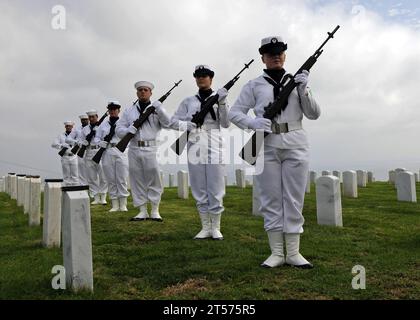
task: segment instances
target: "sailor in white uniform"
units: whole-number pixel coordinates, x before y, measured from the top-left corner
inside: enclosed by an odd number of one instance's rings
[[[267,233],[272,254],[261,266],[268,267],[275,267],[285,264],[303,268],[313,268],[312,264],[299,253],[300,235],[303,231],[304,218],[302,212],[308,172],[309,148],[306,132],[302,127],[303,116],[314,121],[320,116],[320,109],[308,86],[308,80],[309,72],[305,70],[294,78],[298,86],[289,96],[287,108],[272,121],[263,117],[265,109],[281,91],[282,83],[287,73],[283,67],[285,61],[287,45],[279,36],[263,38],[259,51],[262,56],[262,62],[267,66],[263,74],[245,85],[229,113],[229,119],[240,128],[262,131],[270,133],[265,139],[264,150],[264,165],[263,172],[256,176],[256,182],[260,197],[260,206],[259,211],[264,215],[264,226]],[[256,118],[252,118],[248,114],[249,109],[253,109]],[[284,243],[285,241],[287,254],[284,258]]]
[[[215,92],[211,89],[214,72],[208,65],[200,65],[195,68],[193,75],[199,90],[196,95],[185,98],[181,103],[171,120],[171,127],[176,130],[190,130],[188,145],[188,164],[191,189],[201,221],[202,229],[194,238],[201,239],[211,238],[215,240],[223,240],[223,236],[220,230],[221,216],[224,210],[223,201],[225,194],[225,185],[224,181],[225,169],[225,159],[223,159],[224,140],[221,133],[221,128],[228,128],[230,124],[228,117],[229,108],[226,99],[228,92],[224,87]],[[218,101],[207,115],[202,128],[196,128],[195,123],[191,122],[193,115],[201,110],[201,107],[209,97],[216,94],[220,95]]]
[[[91,110],[86,113],[89,119],[89,125],[84,127],[82,131],[82,140],[81,144],[87,147],[84,157],[84,159],[86,166],[87,177],[88,183],[90,187],[90,191],[94,198],[93,205],[98,204],[107,205],[106,199],[107,189],[108,189],[103,170],[101,163],[98,164],[91,160],[99,149],[99,147],[95,140],[96,132],[98,128],[97,124],[98,122],[98,112],[95,110]],[[92,130],[95,132],[95,135],[89,143],[86,138]]]
[[[68,186],[73,186],[79,184],[78,171],[77,156],[71,153],[72,145],[66,142],[66,138],[70,135],[74,126],[74,122],[70,121],[64,122],[65,128],[65,132],[60,134],[54,141],[52,145],[53,148],[61,150],[63,148],[67,148],[66,152],[61,158],[62,169],[63,177],[63,185]]]
[[[66,143],[73,146],[77,145],[81,146],[82,138],[82,129],[89,124],[88,116],[85,114],[79,116],[80,122],[81,120],[81,125],[72,130],[72,132],[68,135],[66,139]],[[88,184],[87,180],[86,167],[85,163],[84,158],[79,158],[77,159],[78,167],[79,181],[80,185],[86,185]]]
[[[128,133],[134,134],[128,147],[129,176],[134,208],[135,206],[140,208],[139,214],[130,220],[135,221],[142,221],[148,219],[155,221],[162,221],[159,211],[159,206],[163,189],[162,183],[160,179],[159,166],[156,153],[158,148],[158,139],[161,129],[169,127],[170,118],[162,105],[158,100],[152,103],[150,100],[154,86],[151,82],[145,81],[140,81],[135,84],[138,100],[131,106],[125,109],[117,124],[116,132],[118,137],[122,138]],[[148,120],[138,129],[132,125],[146,109],[149,105],[156,108],[155,112],[149,116]],[[151,213],[149,217],[147,208],[147,203],[151,203]]]
[[[117,124],[119,119],[119,115],[121,106],[118,101],[112,101],[108,103],[109,118],[100,125],[95,136],[95,144],[102,148],[106,149],[103,154],[101,160],[102,166],[108,186],[109,196],[112,203],[112,207],[109,212],[121,211],[126,212],[127,211],[127,197],[130,195],[127,189],[128,169],[128,163],[127,152],[122,153],[115,147],[120,140],[115,133]]]

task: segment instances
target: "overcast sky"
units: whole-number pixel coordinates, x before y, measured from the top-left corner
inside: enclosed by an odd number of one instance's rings
[[[203,63],[211,65],[216,71],[214,90],[222,86],[253,57],[256,61],[230,92],[229,101],[233,104],[242,85],[260,74],[263,68],[257,51],[262,37],[281,34],[288,44],[286,69],[293,74],[326,37],[326,33],[339,24],[341,28],[310,73],[310,84],[323,112],[318,121],[303,121],[311,142],[311,168],[317,170],[372,169],[383,179],[388,168],[402,167],[419,172],[420,166],[420,92],[420,13],[416,1],[345,1],[219,0],[135,1],[128,0],[40,1],[20,0],[0,2],[0,106],[1,110],[0,141],[0,175],[10,172],[37,173],[45,177],[56,177],[62,173],[57,151],[50,146],[52,141],[63,129],[62,121],[69,119],[76,121],[78,115],[93,107],[104,113],[108,99],[116,99],[128,107],[135,99],[134,81],[149,80],[157,85],[153,96],[158,99],[176,80],[183,79],[182,85],[165,102],[167,109],[171,115],[182,99],[195,93],[196,89],[192,75],[194,66]],[[66,8],[66,30],[53,30],[51,22],[55,15],[51,11],[56,4]]]

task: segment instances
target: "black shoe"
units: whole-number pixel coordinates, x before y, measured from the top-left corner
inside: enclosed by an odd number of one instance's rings
[[[135,222],[141,221],[145,221],[148,219],[144,218],[138,218],[134,217],[129,220],[131,221],[137,221]]]

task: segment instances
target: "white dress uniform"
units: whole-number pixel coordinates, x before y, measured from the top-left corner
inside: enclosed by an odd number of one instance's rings
[[[99,149],[94,137],[90,143],[87,147],[85,152],[84,159],[86,167],[87,178],[91,193],[95,200],[91,204],[106,204],[106,195],[108,188],[101,163],[97,164],[92,159]],[[82,141],[86,141],[86,136],[88,136],[92,129],[97,131],[98,127],[89,124],[82,129]]]
[[[107,148],[103,154],[101,160],[103,170],[108,186],[109,195],[113,206],[110,212],[117,211],[127,211],[126,204],[127,206],[127,197],[130,195],[127,189],[128,169],[128,161],[127,152],[121,153],[115,146],[120,140],[115,133],[109,143],[102,140],[109,134],[112,125],[108,118],[98,128],[95,138],[95,144]],[[114,125],[118,124],[117,120]]]
[[[288,245],[288,235],[295,237],[289,241],[299,244],[299,234],[303,232],[304,219],[302,214],[309,164],[309,149],[307,135],[301,124],[304,115],[313,121],[320,116],[320,109],[308,86],[303,92],[295,88],[289,97],[287,107],[274,121],[280,124],[288,123],[288,128],[296,129],[285,133],[271,133],[264,139],[264,167],[262,173],[256,176],[256,186],[259,190],[260,204],[259,212],[264,215],[264,227],[268,234],[273,254],[278,251],[280,243],[283,252],[283,232]],[[247,114],[252,108],[257,118],[262,118],[266,107],[274,101],[273,86],[270,82],[274,81],[266,71],[264,74],[246,84],[229,112],[229,119],[241,129],[253,129],[253,119]],[[275,260],[272,255],[263,265],[270,267],[278,266],[284,263],[283,259]],[[305,260],[297,259],[296,264],[291,257],[284,262],[297,266],[310,264]],[[263,38],[262,46],[274,38]],[[280,37],[276,37],[274,43],[283,43]],[[282,256],[282,252],[277,255]]]
[[[71,153],[72,146],[66,142],[66,139],[69,134],[65,133],[61,133],[53,142],[52,147],[60,150],[64,147],[68,148],[65,153],[63,157],[61,157],[61,161],[63,177],[63,185],[70,186],[79,185],[78,170],[78,164],[77,156]]]
[[[209,112],[206,116],[203,126],[190,131],[187,147],[188,155],[188,165],[191,189],[202,224],[202,231],[194,238],[202,239],[211,237],[215,239],[223,239],[220,229],[220,223],[221,215],[224,210],[223,201],[225,194],[225,184],[224,180],[225,172],[225,159],[223,158],[225,145],[223,137],[221,133],[221,128],[228,128],[230,124],[228,117],[229,106],[226,101],[223,103],[213,105],[215,120]],[[200,111],[203,100],[197,92],[197,95],[188,97],[183,100],[176,111],[171,120],[171,127],[176,130],[184,130],[183,123],[191,121],[194,114]],[[217,93],[213,91],[210,96],[205,101]],[[209,66],[204,66],[210,70]]]
[[[83,127],[81,125],[72,130],[72,131],[67,137],[65,142],[71,145],[74,146],[77,144],[80,145],[82,140],[82,131]],[[77,159],[78,165],[78,171],[79,183],[82,185],[88,185],[85,160],[84,158],[79,158]]]
[[[147,211],[147,203],[150,202],[152,207],[151,219],[157,220],[161,220],[158,209],[161,199],[163,188],[160,178],[160,171],[156,153],[158,148],[158,140],[159,134],[162,128],[168,128],[170,121],[170,117],[161,105],[155,113],[151,114],[146,122],[135,132],[135,136],[131,140],[128,147],[129,177],[134,207],[140,207],[140,215],[142,220],[149,218]],[[140,117],[141,104],[137,101],[135,104],[125,109],[117,124],[116,133],[119,138],[122,138],[133,129],[132,123]]]

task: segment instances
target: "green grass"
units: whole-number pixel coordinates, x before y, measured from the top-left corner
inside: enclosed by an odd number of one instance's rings
[[[51,285],[53,265],[63,265],[61,249],[46,249],[41,246],[42,227],[29,227],[26,216],[6,194],[0,194],[0,299],[420,299],[420,204],[396,202],[396,191],[387,183],[377,182],[359,190],[359,199],[342,198],[344,228],[320,226],[316,222],[316,209],[314,185],[311,194],[306,197],[304,211],[306,221],[301,243],[301,251],[316,267],[311,270],[301,270],[289,267],[282,267],[268,270],[258,266],[270,254],[262,219],[251,215],[252,189],[228,188],[225,203],[226,210],[222,218],[222,229],[225,241],[193,241],[193,237],[201,228],[193,200],[178,200],[176,189],[167,187],[162,200],[161,213],[165,222],[159,223],[150,221],[135,223],[127,221],[138,212],[132,207],[128,213],[108,214],[109,207],[91,207],[94,277],[94,293],[73,294],[70,290],[52,290]],[[366,268],[366,290],[353,290],[351,286],[352,275],[350,269],[358,263]]]

